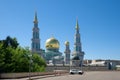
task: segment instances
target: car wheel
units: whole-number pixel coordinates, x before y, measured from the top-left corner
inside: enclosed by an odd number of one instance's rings
[[[79,73],[81,75],[84,73]]]
[[[71,72],[70,74],[75,74]]]

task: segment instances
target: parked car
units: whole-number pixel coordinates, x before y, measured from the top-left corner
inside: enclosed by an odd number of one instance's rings
[[[81,74],[81,76],[84,72],[82,70],[74,69],[70,69],[70,72],[68,73],[73,74]]]

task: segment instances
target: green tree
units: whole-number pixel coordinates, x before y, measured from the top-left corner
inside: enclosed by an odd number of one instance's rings
[[[36,53],[34,53],[33,56],[33,72],[41,72],[45,71],[46,64],[45,60]]]
[[[29,70],[29,60],[27,56],[25,55],[27,55],[27,51],[23,48],[19,47],[14,51],[14,54],[12,58],[12,62],[14,63],[13,66],[14,68],[12,72],[28,72]]]
[[[4,54],[5,54],[2,48],[3,44],[1,42],[0,45],[0,72],[3,72],[5,63],[4,61],[5,59]]]
[[[13,48],[17,48],[19,44],[20,43],[18,43],[16,38],[12,38],[9,36],[7,36],[5,40],[1,41],[3,42],[3,45],[6,49],[9,45],[10,46]]]
[[[18,48],[18,43],[16,38],[12,38],[8,36],[6,39],[7,40],[1,40],[0,43],[0,73],[3,72],[7,72],[5,73],[10,72],[28,72],[31,68],[31,71],[36,72],[40,72],[45,71],[46,64],[44,59],[41,57],[40,56],[40,55],[33,53],[33,55],[31,57],[28,55],[32,54],[29,49],[30,48],[23,48],[19,46]],[[30,63],[30,58],[32,61],[32,63]]]
[[[5,50],[4,48],[4,59],[5,57],[4,61],[5,65],[4,66],[4,72],[11,72],[12,68],[13,70],[12,64],[13,64],[12,60],[12,56],[15,54],[13,53],[14,49],[13,48],[9,46],[9,48],[8,46]]]

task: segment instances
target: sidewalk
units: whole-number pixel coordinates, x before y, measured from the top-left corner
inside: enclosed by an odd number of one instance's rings
[[[64,74],[56,74],[54,75],[50,75],[38,76],[30,77],[31,80],[41,79],[42,78],[53,77],[58,76],[62,76]],[[0,79],[1,80],[29,80],[29,77],[25,78],[21,78],[15,79]]]

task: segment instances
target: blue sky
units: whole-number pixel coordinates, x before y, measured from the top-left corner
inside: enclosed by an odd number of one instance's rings
[[[0,39],[5,39],[8,35],[12,37],[16,37],[19,43],[22,47],[28,46],[31,47],[31,43],[32,33],[34,14],[36,10],[38,14],[38,15],[41,43],[41,48],[45,49],[45,41],[53,35],[54,35],[55,38],[59,40],[60,44],[60,51],[63,52],[65,47],[64,43],[67,39],[70,43],[70,48],[72,53],[73,49],[74,39],[75,30],[76,18],[78,18],[78,20],[80,28],[81,39],[82,45],[82,49],[85,53],[85,59],[120,59],[120,0],[0,0]]]

